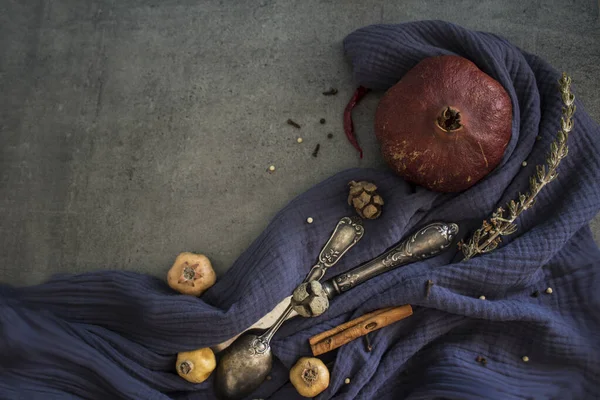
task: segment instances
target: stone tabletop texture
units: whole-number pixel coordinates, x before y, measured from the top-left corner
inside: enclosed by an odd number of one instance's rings
[[[353,30],[374,23],[395,23],[427,19],[444,19],[470,28],[501,34],[523,49],[537,54],[573,77],[575,93],[593,118],[600,122],[600,26],[597,0],[511,1],[484,0],[444,1],[421,0],[273,1],[127,0],[0,0],[0,281],[18,285],[36,284],[57,273],[118,269],[164,276],[179,251],[199,251],[210,257],[218,273],[223,273],[287,202],[316,183],[344,169],[358,166],[384,168],[371,125],[380,93],[369,95],[355,113],[355,125],[366,155],[362,161],[345,138],[342,128],[342,110],[355,88],[348,62],[343,55],[341,40]],[[340,91],[336,96],[324,96],[320,93],[333,86]],[[289,117],[303,126],[299,131],[285,123]],[[600,240],[599,219],[591,225]],[[317,143],[321,147],[317,158],[311,156]]]

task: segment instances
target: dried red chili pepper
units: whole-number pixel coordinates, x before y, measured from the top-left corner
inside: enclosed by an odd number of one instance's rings
[[[347,137],[350,142],[359,152],[361,160],[363,157],[363,152],[356,138],[354,127],[352,119],[352,111],[355,107],[360,101],[360,100],[371,90],[363,86],[359,86],[353,95],[346,107],[344,111],[344,130]]]

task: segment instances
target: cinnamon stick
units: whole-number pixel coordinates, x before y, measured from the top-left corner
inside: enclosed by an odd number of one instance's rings
[[[394,308],[395,307],[389,307],[380,309],[374,311],[363,315],[353,320],[347,322],[329,330],[321,333],[314,336],[309,339],[309,343],[312,345],[322,341],[327,338],[339,333],[360,323],[372,317]]]
[[[321,333],[310,338],[309,341],[313,355],[316,356],[326,353],[369,333],[382,328],[412,315],[412,308],[409,304],[403,306],[386,308],[377,310],[350,321],[332,329]]]

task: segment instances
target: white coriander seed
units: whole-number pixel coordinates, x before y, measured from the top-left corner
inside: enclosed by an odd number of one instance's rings
[[[553,293],[553,289],[550,287],[548,287],[545,292],[548,294],[552,294]]]
[[[486,297],[483,295],[482,295],[478,297],[480,298],[478,299],[482,300],[486,300]]]
[[[523,161],[522,164],[523,167],[526,167],[527,165],[527,161]]]
[[[349,384],[351,380],[349,379],[351,378],[346,378],[344,382],[346,383],[344,384]]]
[[[303,142],[303,138],[299,137],[297,139],[297,143],[302,143]]]
[[[269,166],[268,170],[271,172],[275,171],[275,167],[276,166],[272,165],[270,166]]]
[[[522,359],[523,362],[529,362],[529,357],[527,356],[523,356]]]
[[[306,221],[307,223],[312,224],[314,220],[313,219],[312,217],[308,217]]]

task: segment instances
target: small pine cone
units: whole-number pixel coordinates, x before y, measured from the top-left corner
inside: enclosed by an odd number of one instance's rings
[[[360,217],[368,219],[374,219],[380,216],[384,202],[381,196],[376,192],[377,186],[371,182],[363,181],[357,182],[352,180],[349,184],[350,188],[348,200],[348,204],[353,206]]]

